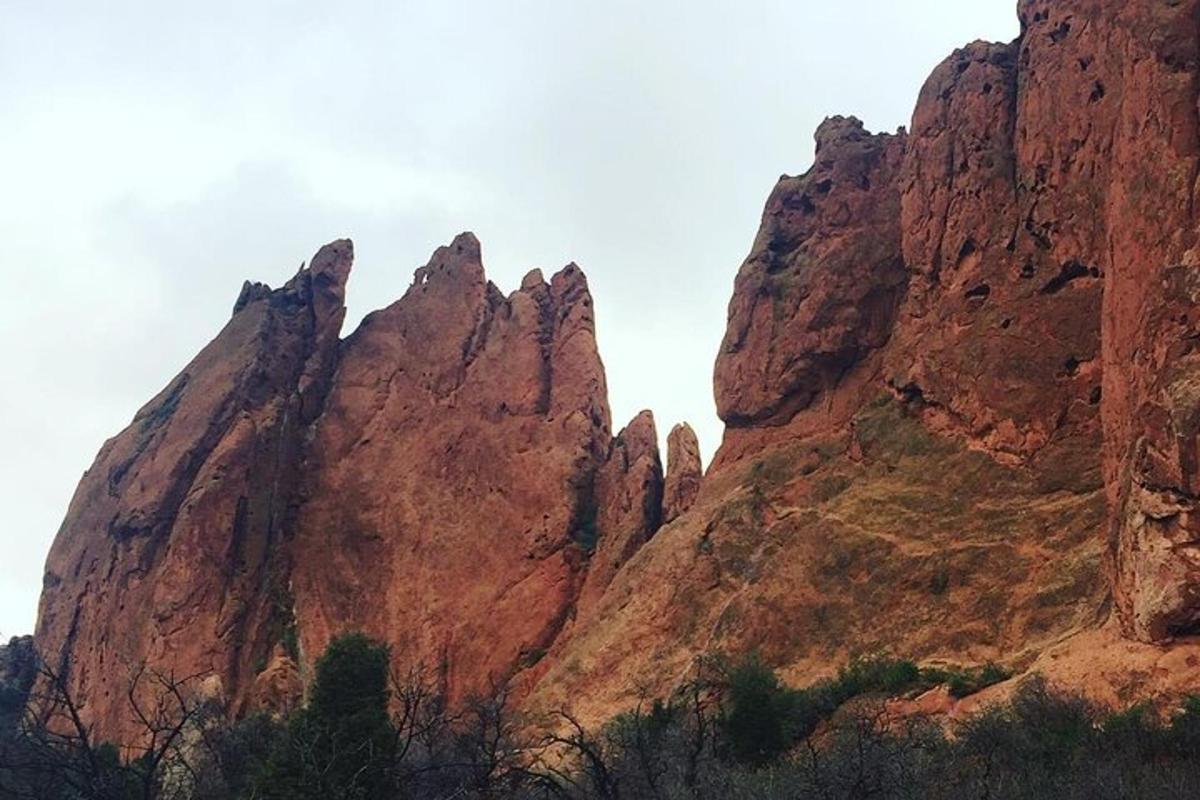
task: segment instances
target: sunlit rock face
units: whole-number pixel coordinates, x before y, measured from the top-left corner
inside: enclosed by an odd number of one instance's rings
[[[124,683],[132,664],[211,676],[207,684],[235,712],[294,707],[320,651],[335,633],[358,628],[391,644],[395,665],[431,669],[452,701],[511,678],[526,709],[569,706],[596,722],[686,679],[699,655],[757,649],[796,684],[819,677],[854,655],[883,649],[914,658],[1038,667],[1102,696],[1128,699],[1180,689],[1200,631],[1200,355],[1200,287],[1195,194],[1200,168],[1200,0],[1023,0],[1021,37],[1009,44],[971,43],[938,65],[920,93],[909,130],[872,135],[853,117],[832,117],[818,129],[815,164],[804,175],[782,177],[768,198],[759,232],[736,277],[713,386],[726,437],[706,473],[690,427],[670,431],[665,477],[653,415],[642,412],[613,437],[588,283],[574,264],[547,279],[535,269],[507,296],[486,279],[479,243],[467,233],[436,252],[403,297],[339,340],[351,244],[331,243],[283,289],[247,284],[226,327],[98,456],[81,482],[48,560],[37,640],[106,736],[126,735]]]

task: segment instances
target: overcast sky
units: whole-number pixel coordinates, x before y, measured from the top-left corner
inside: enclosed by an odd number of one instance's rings
[[[930,70],[956,47],[975,39],[1008,40],[1016,36],[1015,0],[685,1],[377,2],[0,0],[0,267],[4,278],[0,301],[0,508],[0,636],[32,631],[44,557],[79,477],[97,450],[222,327],[245,277],[280,285],[323,243],[348,235],[357,245],[346,333],[368,312],[397,298],[434,249],[464,229],[479,235],[489,276],[507,293],[532,266],[551,271],[575,260],[590,278],[616,429],[644,407],[654,410],[661,435],[684,418],[699,432],[706,461],[720,442],[710,380],[734,275],[751,244],[766,197],[780,173],[800,173],[812,162],[812,130],[829,113],[856,114],[874,131],[907,124],[918,89]]]

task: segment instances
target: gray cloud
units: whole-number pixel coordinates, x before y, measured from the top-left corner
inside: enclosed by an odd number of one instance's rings
[[[280,284],[324,241],[353,236],[359,257],[350,288],[351,324],[399,295],[433,248],[468,228],[480,235],[490,276],[508,291],[530,267],[584,266],[596,296],[599,336],[618,427],[644,406],[654,409],[662,434],[680,418],[692,421],[710,458],[721,438],[711,393],[711,371],[734,273],[753,237],[763,202],[779,172],[801,172],[812,158],[812,130],[827,113],[856,113],[877,130],[906,124],[921,80],[951,49],[975,38],[1007,39],[1017,34],[1012,0],[861,0],[857,3],[733,2],[291,2],[164,4],[141,0],[16,2],[0,11],[0,173],[6,176],[0,211],[4,291],[0,296],[5,391],[0,392],[0,500],[6,513],[0,573],[0,634],[31,630],[44,556],[77,480],[100,446],[221,327],[244,277]]]

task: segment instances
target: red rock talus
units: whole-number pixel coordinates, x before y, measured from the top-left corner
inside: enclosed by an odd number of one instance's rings
[[[69,685],[102,735],[124,737],[132,723],[125,696],[131,673],[141,667],[182,675],[209,674],[208,685],[236,706],[243,703],[257,664],[265,659],[283,631],[275,600],[286,594],[286,565],[279,557],[298,487],[303,432],[321,410],[335,363],[352,247],[344,240],[323,248],[308,267],[280,290],[247,284],[226,327],[119,435],[107,442],[80,483],[48,558],[36,637],[39,649],[69,676]]]

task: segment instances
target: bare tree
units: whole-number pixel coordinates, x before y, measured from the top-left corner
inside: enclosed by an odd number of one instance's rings
[[[0,747],[0,794],[6,797],[46,800],[64,796],[93,800],[174,800],[186,797],[195,773],[185,751],[185,735],[200,714],[201,704],[191,687],[201,676],[178,677],[139,667],[132,673],[126,692],[136,735],[123,749],[97,740],[78,699],[73,695],[65,673],[39,658],[38,674],[16,734]]]
[[[602,743],[590,734],[578,718],[566,709],[560,709],[550,720],[548,729],[539,742],[539,768],[547,783],[557,786],[565,797],[574,794],[606,800],[620,800],[619,780],[610,768]]]

